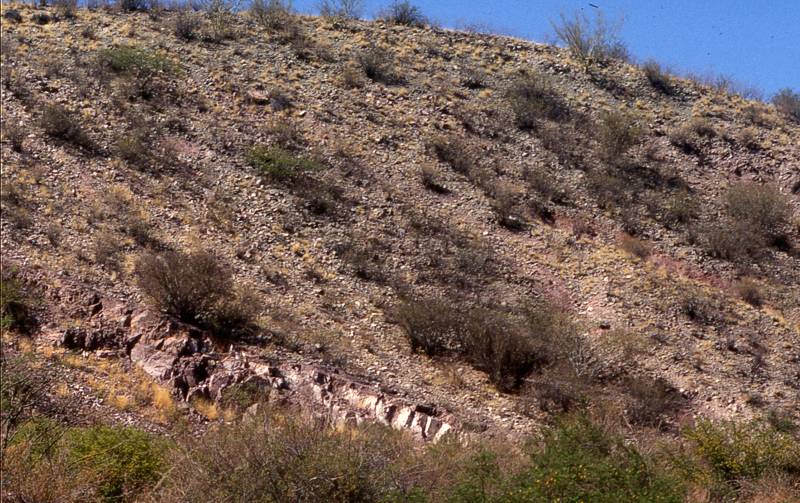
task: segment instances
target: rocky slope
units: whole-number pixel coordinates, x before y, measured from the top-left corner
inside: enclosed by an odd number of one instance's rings
[[[179,15],[80,11],[76,19],[40,21],[45,10],[3,4],[22,13],[22,22],[2,21],[3,198],[3,269],[14,268],[39,299],[34,347],[59,361],[79,350],[84,361],[68,374],[90,373],[102,356],[129,362],[170,391],[177,402],[218,399],[225,385],[254,382],[261,390],[345,417],[372,419],[414,429],[421,437],[435,438],[447,429],[528,432],[547,417],[539,408],[525,406],[531,394],[498,392],[485,374],[454,357],[436,359],[412,352],[392,312],[403,298],[440,296],[454,303],[516,306],[537,298],[555,299],[569,308],[582,333],[612,372],[603,385],[603,399],[626,408],[626,378],[664,379],[682,399],[681,411],[663,419],[671,424],[699,414],[722,418],[748,418],[771,408],[800,416],[800,257],[797,253],[800,175],[800,128],[770,106],[676,78],[670,95],[655,89],[639,68],[619,61],[587,69],[563,49],[504,37],[367,22],[294,17],[270,31],[243,15],[228,22],[229,37],[215,37],[202,27],[191,41],[175,36]],[[256,293],[261,331],[255,338],[218,344],[206,333],[153,312],[135,283],[134,262],[146,249],[211,250],[234,269],[237,284]],[[722,260],[709,255],[700,232],[723,218],[722,196],[729,186],[743,180],[771,183],[788,196],[794,214],[785,243],[756,259]],[[624,110],[642,126],[645,136],[628,154],[639,171],[633,180],[598,191],[604,167],[598,124],[606,110]],[[522,74],[547,75],[573,119],[531,131],[517,128],[507,91]],[[324,167],[307,187],[298,188],[263,177],[248,161],[253,146],[279,145]],[[108,48],[130,48],[145,65],[134,75],[110,62]],[[690,226],[668,224],[665,211],[672,204],[697,206]],[[63,106],[83,133],[47,126],[53,105]],[[457,170],[435,150],[444,140],[469,160],[468,170]],[[742,278],[756,284],[763,301],[748,304],[735,292]],[[676,135],[700,119],[713,133],[695,134],[690,147]],[[378,65],[386,78],[370,79],[368,55],[379,55]],[[632,241],[647,251],[632,255]]]

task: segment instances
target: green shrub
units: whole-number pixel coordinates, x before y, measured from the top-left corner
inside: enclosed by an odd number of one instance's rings
[[[506,501],[519,502],[582,501],[596,503],[638,502],[645,503],[678,503],[683,501],[684,489],[680,481],[656,466],[633,446],[626,445],[623,439],[605,432],[584,417],[567,421],[547,432],[543,447],[531,453],[531,467],[515,478]]]
[[[320,171],[325,168],[316,161],[302,157],[297,156],[280,148],[272,148],[257,146],[250,151],[247,157],[247,162],[261,174],[275,181],[291,181],[296,180],[303,175],[311,172]]]
[[[531,73],[517,79],[509,88],[506,93],[516,120],[516,125],[521,129],[535,129],[540,126],[543,120],[563,121],[569,118],[569,110],[558,95],[549,78],[541,74]]]
[[[733,422],[713,423],[707,420],[701,420],[696,427],[686,432],[685,436],[694,443],[694,452],[710,465],[713,476],[718,480],[735,483],[740,483],[748,480],[755,481],[766,475],[790,475],[796,478],[800,475],[800,443],[796,437],[788,433],[780,432],[769,426],[758,423],[737,423]]]
[[[100,494],[106,501],[117,501],[125,495],[135,494],[145,488],[154,484],[159,480],[166,465],[164,457],[165,449],[163,444],[150,435],[140,430],[124,427],[99,426],[85,429],[73,429],[68,432],[65,439],[71,462],[88,470],[100,479]]]
[[[121,46],[119,47],[104,49],[98,52],[97,57],[98,64],[101,68],[109,70],[117,74],[131,74],[144,78],[156,73],[173,73],[177,70],[177,66],[169,59],[144,49],[128,46]]]
[[[800,122],[800,93],[795,92],[788,88],[780,90],[772,99],[772,102],[779,112],[795,122]]]

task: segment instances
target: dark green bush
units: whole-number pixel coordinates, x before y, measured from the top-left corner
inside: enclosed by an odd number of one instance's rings
[[[24,292],[24,286],[15,273],[14,269],[10,267],[4,267],[0,275],[0,329],[5,330],[12,329],[26,332],[32,327],[34,320],[29,303],[31,301]]]
[[[261,174],[275,181],[295,181],[305,174],[317,171],[321,171],[325,167],[316,161],[295,155],[289,152],[279,148],[272,148],[257,146],[250,151],[247,157],[248,163]]]

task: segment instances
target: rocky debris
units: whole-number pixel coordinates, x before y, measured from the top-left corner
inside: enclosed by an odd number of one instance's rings
[[[29,220],[23,232],[10,220],[5,198],[2,219],[3,259],[41,278],[43,303],[58,313],[52,320],[41,314],[46,338],[111,358],[119,350],[184,397],[211,396],[210,379],[223,388],[225,372],[245,381],[258,355],[238,363],[228,348],[209,347],[207,337],[170,323],[151,335],[130,327],[141,299],[127,266],[145,248],[117,223],[141,222],[156,243],[183,251],[198,245],[216,251],[235,271],[236,281],[260,292],[275,329],[319,349],[318,354],[282,352],[273,368],[288,375],[292,364],[320,368],[325,346],[345,348],[335,364],[395,392],[409,404],[432,402],[463,419],[473,411],[477,421],[530,430],[537,420],[504,412],[515,408],[516,396],[494,392],[483,374],[468,368],[450,377],[437,361],[411,353],[386,314],[403,288],[414,294],[450,295],[449,271],[441,265],[451,247],[437,230],[462,232],[464,239],[485,245],[487,259],[479,262],[466,247],[457,259],[470,269],[469,284],[455,296],[513,303],[542,294],[561,295],[590,326],[603,325],[597,340],[627,328],[632,334],[657,333],[662,343],[647,345],[629,363],[629,371],[657,374],[684,389],[703,390],[714,415],[731,418],[728,398],[758,385],[770,405],[797,410],[797,364],[786,349],[800,346],[800,274],[796,254],[778,252],[747,269],[763,283],[768,299],[762,309],[743,305],[725,289],[742,272],[725,261],[712,259],[688,238],[686,225],[671,229],[652,219],[638,219],[637,236],[655,247],[649,260],[633,260],[614,251],[622,222],[614,210],[601,211],[587,186],[592,167],[560,162],[538,135],[516,130],[502,91],[517,74],[531,70],[548,73],[559,94],[591,124],[602,108],[635,111],[649,126],[642,163],[651,173],[670,174],[714,217],[724,188],[741,178],[775,182],[789,194],[797,182],[798,128],[766,111],[770,126],[753,125],[764,148],[756,153],[740,147],[730,133],[746,125],[748,102],[681,80],[679,95],[659,96],[636,67],[619,64],[599,70],[600,81],[574,64],[562,49],[513,39],[436,30],[412,31],[361,21],[342,31],[314,18],[298,17],[299,26],[329,47],[332,58],[299,59],[291,47],[248,22],[231,25],[243,36],[220,46],[180,41],[164,33],[172,13],[151,21],[146,13],[117,14],[82,10],[76,20],[40,27],[27,21],[34,10],[20,5],[26,23],[3,23],[4,59],[13,93],[4,80],[3,118],[24,128],[24,153],[2,141],[4,190],[16,183]],[[554,226],[531,217],[529,228],[515,234],[498,225],[487,192],[425,151],[428,138],[446,132],[461,136],[499,183],[526,185],[522,169],[545,167],[567,196],[567,204],[556,205]],[[254,145],[273,145],[280,134],[300,142],[296,151],[326,165],[325,181],[346,204],[333,214],[314,215],[300,194],[257,176],[241,155]],[[179,62],[184,71],[154,100],[135,100],[131,107],[117,107],[119,89],[85,72],[97,50],[120,45],[120,40]],[[340,85],[342,64],[371,42],[392,44],[406,83],[392,87],[369,82],[354,90]],[[153,145],[169,145],[171,165],[156,173],[144,172],[115,154],[115,144],[137,125],[139,112],[154,117]],[[81,125],[107,155],[93,156],[41,134],[39,101],[64,104],[81,117]],[[669,306],[689,289],[724,297],[725,320],[705,325],[687,322]],[[702,160],[671,147],[668,134],[695,117],[707,117],[721,135],[705,142]],[[379,259],[383,281],[359,277],[333,248],[346,241],[377,243],[362,256]],[[758,376],[751,376],[753,355],[716,344],[730,328],[764,335],[768,350]],[[111,230],[124,250],[119,268],[92,259],[92,250],[102,231]],[[419,167],[429,162],[436,166],[449,194],[433,194],[420,184]],[[485,90],[469,90],[459,84],[468,65],[487,74]],[[279,111],[270,101],[270,83],[277,83],[294,106]],[[643,191],[637,213],[650,211],[668,192]],[[238,344],[237,352],[262,354],[263,343]],[[79,278],[103,295],[64,287]],[[424,236],[412,223],[439,225]],[[270,381],[290,390],[286,378],[273,375]],[[331,343],[318,344],[320,334],[335,334]],[[63,54],[64,43],[77,50]]]
[[[255,400],[276,400],[305,408],[333,420],[358,424],[367,421],[373,421],[407,431],[420,440],[438,441],[445,433],[457,431],[458,420],[451,414],[442,413],[434,406],[413,403],[354,376],[312,364],[298,363],[274,364],[254,355],[238,351],[218,352],[210,334],[196,327],[147,309],[127,309],[110,300],[116,309],[91,309],[102,303],[98,295],[94,294],[80,300],[90,308],[75,310],[86,313],[98,325],[107,328],[90,331],[80,328],[69,328],[62,333],[56,343],[68,349],[96,352],[106,358],[115,354],[128,358],[155,381],[168,387],[182,400],[190,403],[200,398],[222,403],[228,392],[239,386],[246,386],[250,393],[256,390]],[[121,353],[109,352],[106,348],[121,348]]]

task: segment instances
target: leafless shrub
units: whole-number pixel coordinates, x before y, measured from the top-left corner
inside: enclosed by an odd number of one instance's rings
[[[412,4],[407,0],[395,0],[392,4],[380,13],[379,17],[393,24],[415,27],[423,27],[428,22],[420,8]]]
[[[22,127],[18,121],[8,119],[3,121],[3,139],[10,142],[13,150],[17,152],[23,152],[24,141],[27,135],[27,131]]]
[[[625,388],[631,399],[627,412],[629,420],[634,424],[641,426],[647,426],[664,429],[666,417],[678,411],[682,406],[684,401],[678,392],[666,381],[661,378],[654,379],[646,378],[630,378],[625,381]]]
[[[726,193],[723,200],[727,214],[733,222],[738,222],[747,226],[752,234],[761,236],[769,243],[774,242],[781,239],[787,231],[792,215],[792,209],[788,196],[784,194],[776,187],[770,184],[761,184],[754,182],[741,182],[730,187]]]
[[[544,120],[563,121],[569,118],[569,110],[558,95],[549,78],[541,74],[530,73],[517,79],[509,88],[506,93],[516,120],[516,125],[521,129],[537,129]]]
[[[602,14],[598,13],[593,20],[583,13],[577,12],[570,17],[562,13],[560,17],[560,23],[551,22],[557,39],[567,46],[573,56],[587,66],[593,63],[606,63],[611,59],[627,60],[629,57],[627,49],[619,38],[620,24],[610,25]]]
[[[52,137],[60,139],[86,149],[92,149],[94,145],[90,138],[83,129],[77,118],[70,112],[60,105],[56,104],[50,104],[45,106],[39,122],[45,133]]]
[[[357,61],[366,77],[375,82],[391,85],[399,83],[402,79],[395,73],[394,60],[394,56],[391,52],[376,45],[373,45],[358,54]]]
[[[344,241],[335,247],[336,254],[347,264],[351,267],[354,274],[358,277],[365,280],[377,282],[383,282],[387,280],[387,275],[384,270],[383,265],[385,258],[383,249],[385,245],[377,238],[366,236],[359,234],[353,234]]]
[[[319,4],[319,9],[320,15],[324,17],[345,20],[352,20],[360,18],[363,8],[363,0],[321,0]]]
[[[742,146],[747,149],[751,151],[756,151],[761,149],[762,147],[758,137],[758,132],[755,128],[747,127],[740,130],[735,140]]]
[[[342,85],[346,88],[351,89],[361,88],[364,84],[363,75],[364,77],[364,72],[358,65],[350,63],[352,64],[346,64],[342,69],[340,77]]]
[[[462,69],[460,83],[465,87],[472,90],[485,88],[487,85],[487,77],[484,71],[471,65],[469,65]]]
[[[115,271],[119,266],[119,261],[118,256],[122,248],[122,244],[119,239],[114,233],[107,231],[100,231],[95,235],[93,246],[94,259],[96,263],[101,264]]]
[[[619,158],[623,156],[632,148],[640,143],[644,134],[643,129],[635,118],[629,114],[623,112],[611,111],[603,111],[600,116],[600,120],[597,126],[597,131],[596,135],[603,158],[608,162],[617,162]]]
[[[399,325],[404,332],[410,343],[412,352],[420,350],[429,355],[433,356],[441,354],[454,347],[456,331],[462,322],[460,313],[453,309],[452,304],[436,298],[425,298],[427,299],[411,300],[402,303],[396,310],[395,316]]]
[[[800,93],[795,92],[787,88],[781,90],[772,98],[772,102],[779,112],[791,120],[796,122],[800,122]]]
[[[61,17],[65,19],[74,19],[76,16],[78,6],[77,4],[77,0],[53,0],[52,4],[55,9],[56,13]]]
[[[189,41],[196,39],[197,32],[201,25],[201,19],[193,12],[185,10],[180,10],[175,17],[174,26],[174,33],[180,40]]]
[[[674,93],[674,90],[671,77],[668,71],[663,68],[657,61],[649,60],[643,64],[642,68],[649,83],[657,90],[666,95],[670,95]]]
[[[439,181],[440,175],[434,166],[425,163],[420,170],[420,179],[424,187],[438,194],[444,194],[449,193],[449,190]]]
[[[521,194],[520,190],[514,185],[504,182],[497,182],[492,185],[489,195],[493,198],[491,204],[500,225],[512,231],[522,231],[526,226],[526,222],[519,209]]]
[[[192,323],[212,329],[218,335],[243,335],[252,328],[255,299],[248,291],[235,289],[230,269],[222,264],[214,255],[205,251],[198,251],[187,253],[168,251],[162,253],[146,252],[140,256],[135,265],[135,271],[139,288],[152,302],[154,306],[188,323]]]
[[[430,139],[427,145],[431,152],[441,161],[447,164],[456,172],[463,175],[468,176],[476,170],[477,166],[477,161],[471,149],[464,140],[453,134],[448,136],[437,136]]]
[[[625,234],[620,239],[620,247],[626,252],[641,259],[646,259],[651,253],[651,247],[646,243],[635,237]]]
[[[250,4],[250,8],[249,13],[257,22],[265,28],[274,31],[280,31],[284,29],[292,23],[292,12],[290,4],[283,0],[253,0]]]
[[[717,312],[718,308],[713,299],[699,292],[691,291],[685,291],[680,293],[678,300],[678,306],[681,312],[691,321],[706,325],[714,323],[718,318]]]
[[[763,295],[761,289],[757,283],[751,279],[745,278],[735,283],[734,288],[736,293],[742,300],[755,307],[760,307],[763,303]]]

